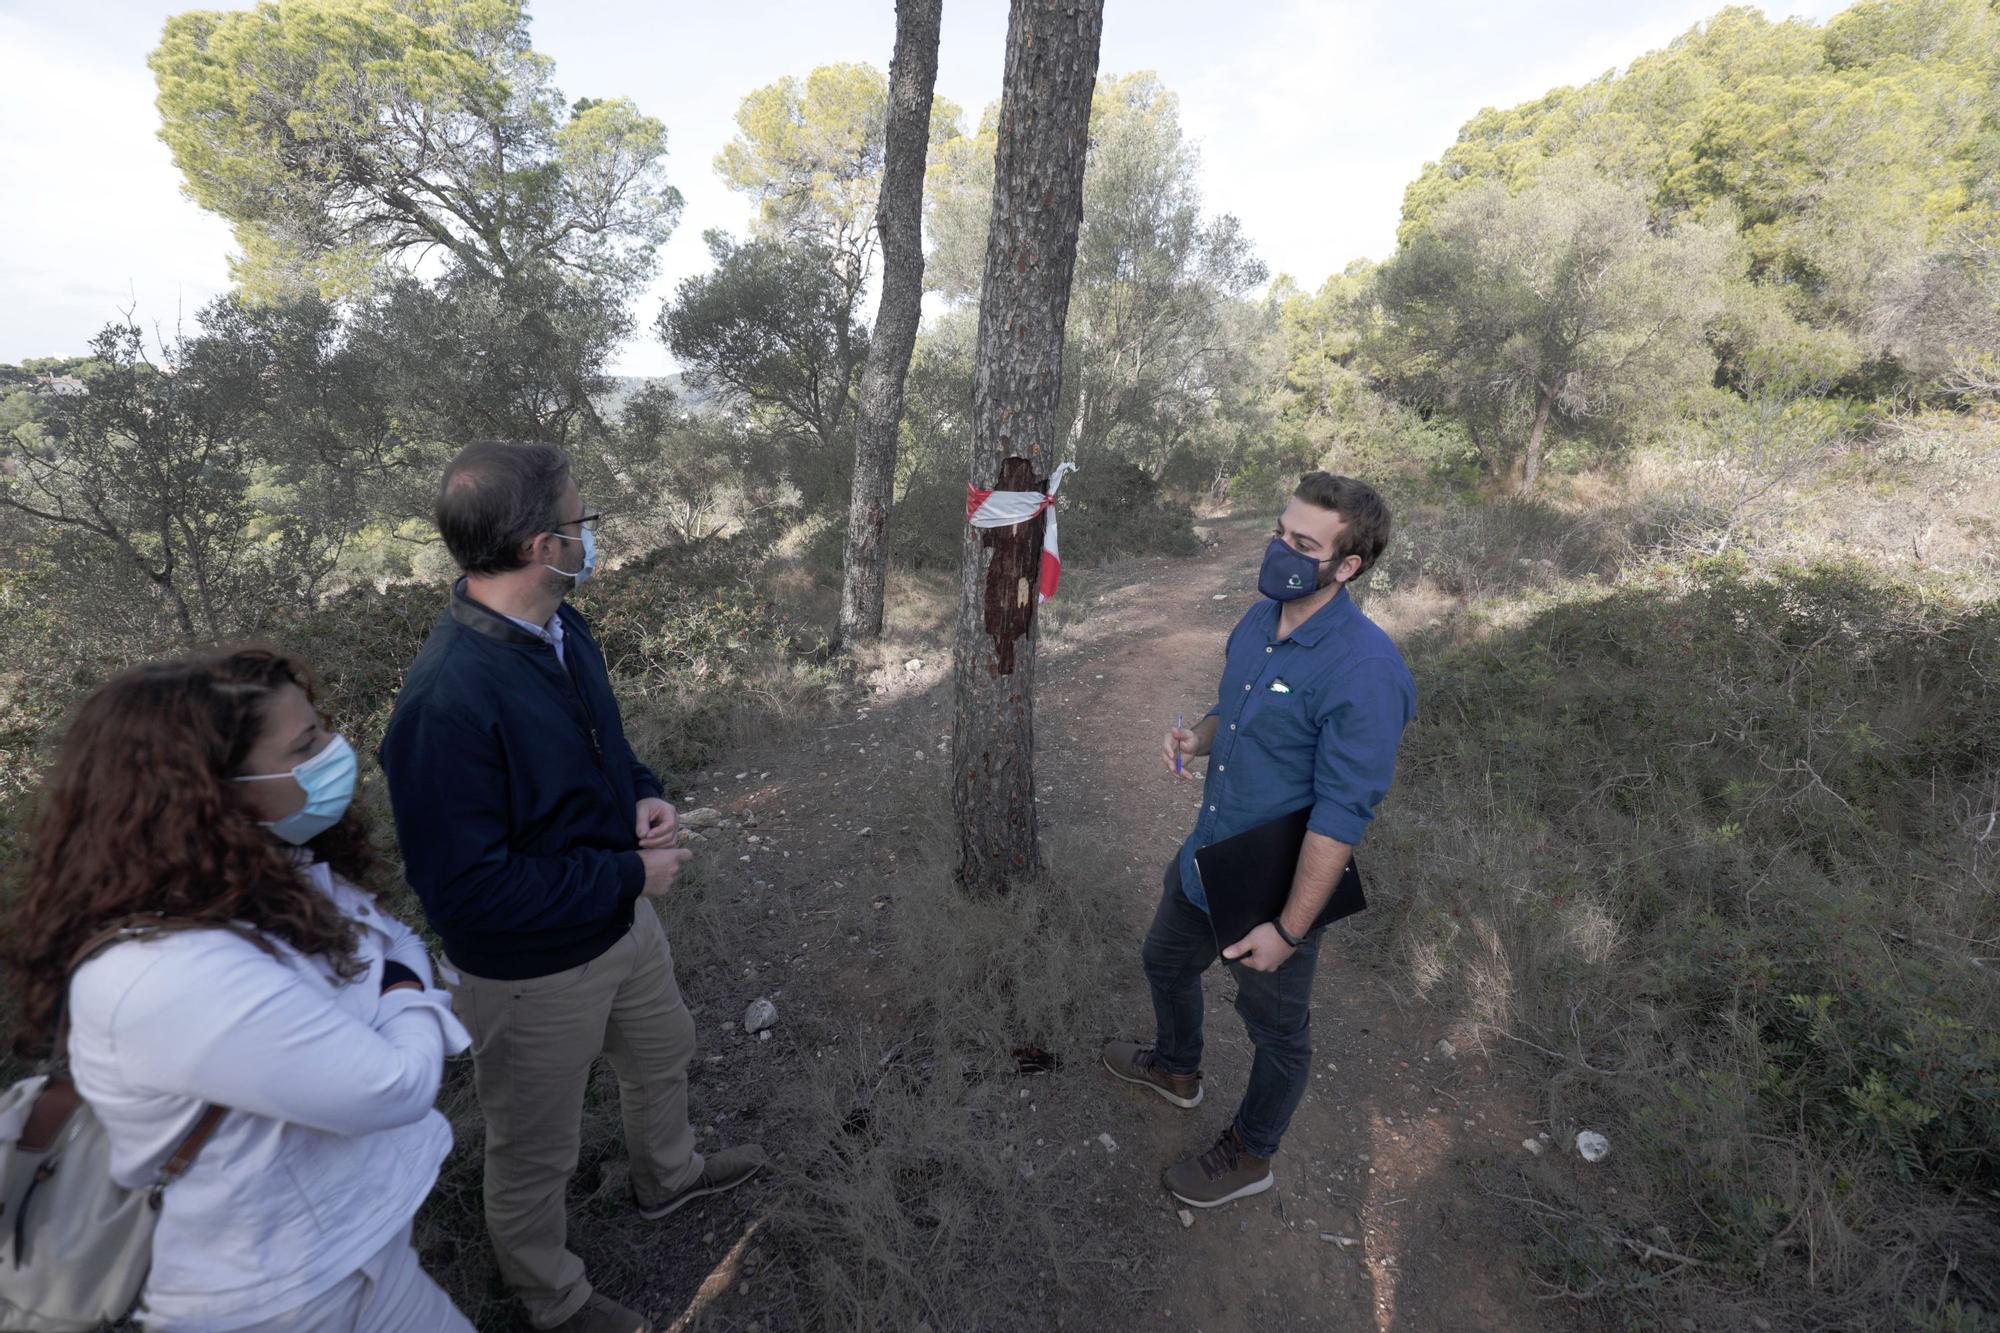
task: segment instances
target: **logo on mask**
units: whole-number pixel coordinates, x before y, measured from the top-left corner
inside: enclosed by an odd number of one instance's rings
[[[1294,550],[1281,539],[1274,537],[1267,549],[1259,575],[1258,588],[1263,595],[1279,601],[1291,601],[1310,594],[1318,588],[1318,572],[1321,565],[1330,562],[1317,561]]]

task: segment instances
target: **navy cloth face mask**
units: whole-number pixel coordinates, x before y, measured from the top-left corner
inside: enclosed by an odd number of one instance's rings
[[[1280,538],[1274,537],[1267,549],[1258,579],[1258,590],[1265,596],[1281,602],[1293,600],[1310,595],[1319,589],[1319,567],[1331,561],[1317,561],[1294,550]]]

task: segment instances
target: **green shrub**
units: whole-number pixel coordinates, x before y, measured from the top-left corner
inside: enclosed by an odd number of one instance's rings
[[[1410,498],[1392,482],[1384,492],[1395,516],[1394,538],[1379,564],[1368,575],[1371,596],[1386,596],[1390,589],[1422,580],[1454,596],[1472,598],[1591,577],[1612,578],[1632,550],[1632,536],[1616,516],[1565,508],[1537,498],[1509,497],[1481,504],[1408,504]]]
[[[961,559],[965,516],[966,487],[963,476],[948,477],[933,469],[913,473],[900,489],[889,527],[893,561],[903,568],[914,570],[956,570]]]
[[[1188,556],[1198,552],[1199,544],[1193,534],[1190,507],[1163,499],[1159,484],[1142,467],[1109,458],[1078,470],[1066,479],[1060,492],[1062,552],[1065,560],[1085,564],[1138,555]]]

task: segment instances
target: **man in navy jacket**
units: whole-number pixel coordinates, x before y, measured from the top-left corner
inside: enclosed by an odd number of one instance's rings
[[[582,505],[565,453],[549,445],[490,442],[468,446],[446,469],[436,507],[437,527],[464,574],[408,674],[380,748],[408,878],[443,943],[455,1011],[473,1035],[476,1087],[486,1123],[485,1213],[504,1277],[537,1327],[627,1333],[650,1327],[638,1314],[594,1292],[566,1239],[565,1189],[577,1163],[584,1089],[597,1054],[608,1056],[618,1077],[635,1206],[649,1219],[749,1179],[765,1161],[754,1145],[701,1155],[687,1120],[687,1073],[696,1039],[652,898],[667,894],[688,855],[660,783],[629,747],[600,649],[566,595],[594,572],[596,514]]]

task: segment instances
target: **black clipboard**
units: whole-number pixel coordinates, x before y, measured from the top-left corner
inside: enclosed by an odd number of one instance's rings
[[[1219,949],[1224,949],[1245,937],[1257,926],[1277,918],[1288,901],[1313,807],[1308,806],[1194,852]],[[1330,898],[1313,925],[1313,930],[1366,909],[1366,902],[1356,860],[1352,854]]]

